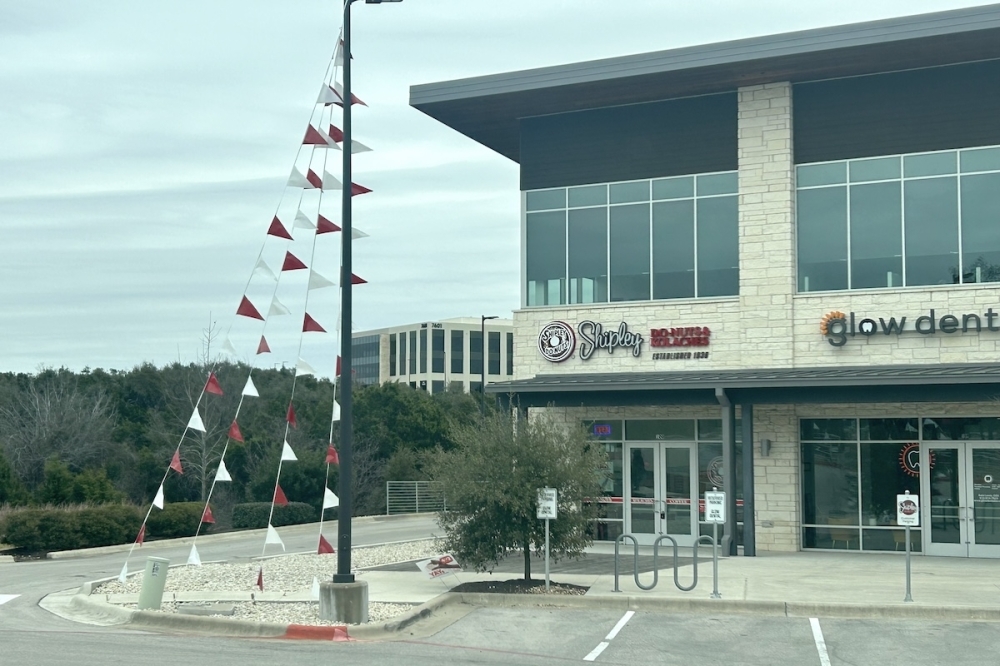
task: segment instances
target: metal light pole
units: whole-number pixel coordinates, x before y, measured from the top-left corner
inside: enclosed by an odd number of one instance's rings
[[[341,312],[342,321],[341,332],[341,412],[339,484],[340,500],[338,516],[338,549],[337,572],[333,578],[333,583],[353,583],[355,578],[351,571],[351,523],[353,503],[352,481],[353,477],[352,408],[352,274],[352,140],[351,43],[350,5],[357,0],[344,0],[343,36],[343,133],[342,237]],[[365,0],[366,4],[380,4],[384,2],[398,2],[402,0]]]
[[[485,413],[485,383],[487,356],[487,342],[485,336],[485,321],[499,318],[496,316],[489,316],[481,315],[481,345],[482,349],[481,370],[481,413]]]

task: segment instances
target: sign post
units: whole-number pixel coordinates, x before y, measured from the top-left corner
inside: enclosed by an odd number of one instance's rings
[[[721,599],[718,587],[718,527],[720,523],[724,524],[726,519],[725,513],[726,495],[724,491],[718,491],[715,486],[711,491],[706,491],[704,496],[705,520],[713,525],[713,591],[709,598]]]
[[[897,514],[896,523],[905,527],[906,581],[906,591],[904,602],[913,602],[911,595],[911,553],[910,530],[911,526],[919,526],[919,496],[911,496],[908,490],[903,494],[896,495]]]
[[[550,547],[549,520],[557,518],[557,489],[548,487],[537,490],[537,507],[536,518],[545,520],[545,588],[548,593],[550,589]]]

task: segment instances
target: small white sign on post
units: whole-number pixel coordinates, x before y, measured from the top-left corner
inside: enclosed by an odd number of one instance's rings
[[[429,579],[435,579],[454,574],[462,570],[456,559],[451,554],[444,554],[434,558],[417,562],[417,566]]]
[[[912,495],[907,492],[906,494],[899,494],[896,496],[897,514],[896,522],[900,526],[908,526],[915,527],[919,526],[919,495]]]
[[[709,523],[718,523],[723,524],[726,522],[725,515],[725,491],[706,491],[704,495],[705,509],[705,521]]]
[[[538,520],[547,519],[557,519],[557,490],[554,488],[542,488],[537,491],[537,511],[536,516]]]

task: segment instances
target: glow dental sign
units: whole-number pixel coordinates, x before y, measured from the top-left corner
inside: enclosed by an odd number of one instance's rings
[[[979,333],[984,329],[993,332],[1000,332],[1000,326],[997,325],[1000,314],[989,308],[982,314],[943,315],[939,316],[933,308],[928,313],[911,320],[906,317],[862,317],[853,312],[847,313],[836,311],[830,312],[823,317],[820,324],[820,331],[827,339],[830,345],[837,347],[845,346],[849,339],[858,336],[870,337],[878,335],[900,335],[905,332],[913,332],[924,335],[966,333],[972,331]]]

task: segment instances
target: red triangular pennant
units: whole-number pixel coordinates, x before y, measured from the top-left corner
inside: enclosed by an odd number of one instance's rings
[[[290,240],[294,240],[285,228],[277,216],[275,216],[272,221],[266,234]]]
[[[352,273],[351,284],[354,285],[366,284],[368,281]]]
[[[306,179],[313,188],[318,189],[322,189],[322,179],[311,169],[309,169],[306,176]]]
[[[351,197],[356,196],[372,192],[372,190],[364,186],[352,182],[351,187]]]
[[[288,500],[280,486],[281,485],[276,485],[274,494],[273,503],[277,506],[288,506]]]
[[[139,532],[136,538],[135,543],[141,546],[144,542],[145,537],[146,533],[146,526],[144,522],[141,527]]]
[[[335,447],[331,444],[330,444],[327,451],[325,462],[327,464],[334,464],[339,465],[339,456],[337,451]]]
[[[245,295],[243,297],[237,310],[236,314],[239,315],[264,321],[264,318]]]
[[[326,332],[326,330],[313,318],[307,313],[304,315],[303,332]]]
[[[304,145],[328,145],[328,142],[316,128],[310,125],[307,130],[303,142]]]
[[[215,523],[214,517],[211,510],[209,505],[206,504],[201,520],[202,523],[206,523],[213,524]]]
[[[354,94],[352,92],[351,96],[351,100],[352,106],[356,104],[361,104],[359,105],[367,106],[368,105],[364,102]],[[336,102],[337,105],[343,107],[342,97],[338,92],[338,98],[339,96],[341,101]]]
[[[335,550],[325,537],[321,534],[319,538],[319,541],[317,554],[334,554]]]
[[[292,403],[290,403],[287,412],[286,416],[286,420],[293,428],[297,428],[296,415]]]
[[[169,468],[175,471],[179,474],[183,474],[183,469],[180,458],[179,453],[179,449],[176,449],[171,461]]]
[[[244,444],[244,439],[241,433],[241,431],[236,421],[234,420],[231,425],[228,432],[228,437],[233,440]]]
[[[286,253],[281,270],[286,271],[298,270],[308,268],[305,264],[291,253],[286,251]]]
[[[342,130],[331,124],[329,127],[329,134],[334,141],[338,143],[342,142],[345,138]]]
[[[260,591],[264,591],[264,586],[262,566],[259,570],[257,579],[256,584]]]
[[[340,355],[337,355],[336,360],[335,376],[341,376],[342,372],[342,359]]]
[[[340,227],[326,218],[322,215],[319,215],[317,222],[317,229],[316,233],[319,234],[335,232],[341,231],[341,227]]]
[[[264,336],[262,336],[259,343],[256,354],[270,353],[271,351],[266,340]]]
[[[223,391],[214,373],[211,372],[204,389],[205,392],[220,396],[224,395]]]

